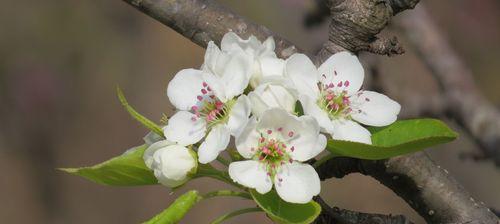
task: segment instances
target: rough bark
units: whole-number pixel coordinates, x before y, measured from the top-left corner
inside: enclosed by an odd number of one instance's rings
[[[429,222],[445,223],[449,222],[460,223],[497,223],[497,218],[482,205],[472,202],[468,193],[424,154],[421,153],[382,161],[368,161],[353,159],[346,159],[342,162],[337,159],[331,160],[323,165],[319,171],[323,178],[335,176],[340,177],[351,172],[359,172],[372,176],[401,196],[405,200]],[[180,33],[204,48],[210,39],[218,43],[226,31],[233,31],[246,38],[251,34],[262,40],[271,35],[277,40],[277,54],[281,57],[286,57],[298,50],[291,43],[275,35],[268,29],[250,22],[209,0],[123,0]],[[341,50],[348,50],[353,52],[366,51],[389,55],[403,53],[402,48],[394,38],[380,38],[376,36],[387,24],[392,16],[406,9],[413,8],[419,0],[351,0],[347,1],[333,0],[328,2],[332,15],[329,40],[318,55],[316,62],[324,61],[330,55]],[[330,216],[332,221],[335,216]]]
[[[475,83],[471,70],[466,66],[458,55],[451,47],[443,34],[436,25],[422,4],[414,10],[406,17],[401,18],[400,23],[408,37],[415,50],[430,69],[435,78],[440,84],[446,104],[446,111],[454,118],[467,130],[480,146],[486,157],[493,159],[498,167],[500,164],[500,113],[497,108],[486,99],[478,89]]]
[[[149,16],[170,27],[190,40],[202,47],[206,47],[209,41],[213,41],[219,43],[225,33],[232,31],[245,38],[253,35],[262,40],[272,35],[276,42],[276,51],[279,56],[285,58],[298,51],[293,44],[277,35],[265,27],[255,24],[223,7],[211,0],[123,0]]]
[[[472,198],[469,193],[450,176],[447,171],[437,166],[425,153],[421,152],[406,156],[401,156],[387,160],[377,161],[361,160],[341,157],[333,159],[323,164],[317,169],[321,179],[327,179],[332,177],[341,178],[347,174],[356,172],[373,177],[392,190],[401,197],[425,219],[428,223],[497,223],[498,219],[492,212],[481,203]]]

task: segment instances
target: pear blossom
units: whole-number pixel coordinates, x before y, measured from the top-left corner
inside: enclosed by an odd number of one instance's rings
[[[183,146],[194,144],[204,139],[198,149],[199,163],[208,163],[216,159],[219,153],[225,149],[229,143],[231,135],[236,136],[242,131],[247,122],[251,112],[250,102],[246,96],[242,95],[249,82],[253,60],[242,50],[235,49],[229,52],[221,51],[213,42],[209,42],[205,56],[204,64],[201,69],[185,69],[178,72],[167,87],[167,94],[170,101],[179,111],[170,118],[168,124],[164,128],[165,137],[169,140]]]
[[[268,37],[264,42],[259,41],[256,37],[252,35],[247,39],[243,39],[234,33],[232,32],[227,32],[223,37],[221,41],[221,49],[228,52],[235,51],[244,51],[247,55],[253,59],[253,63],[250,82],[251,87],[255,88],[264,81],[268,79],[273,79],[273,77],[282,77],[284,69],[285,61],[277,57],[274,51],[275,49],[275,43],[272,36]]]
[[[326,137],[320,133],[320,127],[316,120],[310,116],[297,117],[280,108],[273,108],[263,112],[262,117],[257,121],[254,117],[248,124],[240,135],[236,137],[236,147],[239,153],[248,160],[234,162],[229,165],[229,175],[237,183],[253,189],[262,194],[269,192],[274,185],[277,193],[283,200],[293,203],[307,203],[320,192],[320,179],[313,167],[303,162],[313,158],[326,148]]]
[[[285,67],[285,75],[294,83],[295,87],[299,93],[299,99],[303,107],[305,114],[313,116],[321,126],[323,131],[331,134],[333,139],[345,140],[371,144],[371,136],[370,132],[358,123],[371,126],[385,126],[391,124],[396,120],[401,108],[399,104],[385,95],[376,92],[361,90],[364,77],[364,71],[362,66],[357,57],[348,52],[340,52],[329,57],[319,68],[316,68],[309,58],[302,54],[294,54],[287,61]]]
[[[147,148],[144,153],[143,158],[147,167],[152,170],[155,176],[161,184],[170,187],[177,187],[183,184],[189,180],[189,175],[196,173],[197,166],[196,153],[193,151],[185,147],[166,140],[162,140],[154,143]]]

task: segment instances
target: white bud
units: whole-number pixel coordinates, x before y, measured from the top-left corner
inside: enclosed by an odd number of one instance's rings
[[[176,187],[181,185],[188,181],[191,174],[195,173],[197,168],[197,162],[196,153],[186,147],[171,143],[171,142],[165,140],[163,141],[157,142],[150,146],[145,152],[143,157],[147,166],[153,170],[155,176],[161,184],[170,187]]]

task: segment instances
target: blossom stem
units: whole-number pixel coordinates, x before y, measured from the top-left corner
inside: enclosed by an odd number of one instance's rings
[[[252,199],[251,195],[249,193],[245,192],[234,191],[228,190],[217,190],[219,191],[215,191],[207,193],[208,194],[203,195],[203,199],[208,199],[213,197],[224,196],[229,196],[240,197],[246,199]]]
[[[318,160],[313,164],[313,167],[316,168],[320,166],[320,165],[333,158],[341,156],[337,154],[336,154],[329,152],[331,153],[329,153]]]
[[[210,177],[221,181],[236,187],[242,190],[246,190],[246,188],[232,181],[227,172],[221,171],[216,169],[209,164],[203,164],[198,166],[198,170],[196,174],[193,178],[206,177]]]
[[[211,222],[211,224],[219,224],[226,220],[239,215],[247,213],[256,212],[261,212],[262,210],[261,208],[257,207],[250,207],[252,208],[247,208],[234,211],[226,214],[222,216]]]

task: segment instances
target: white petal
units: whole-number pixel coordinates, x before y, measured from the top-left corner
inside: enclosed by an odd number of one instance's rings
[[[331,83],[335,85],[334,89],[338,89],[339,91],[346,90],[349,96],[355,93],[362,87],[364,76],[364,72],[363,68],[361,64],[356,56],[346,51],[345,51],[334,54],[330,57],[320,66],[318,70],[320,77],[322,83],[327,85]],[[336,86],[342,81],[341,88]],[[346,80],[348,84],[346,88]]]
[[[366,129],[359,124],[353,121],[344,119],[338,119],[332,121],[334,128],[333,132],[331,133],[333,139],[351,141],[355,142],[359,142],[367,144],[371,144],[371,133]]]
[[[210,71],[210,70],[215,68],[220,55],[221,55],[222,52],[221,51],[213,41],[210,41],[207,46],[206,51],[204,57],[204,64],[201,66],[203,71]]]
[[[294,84],[296,88],[299,93],[307,95],[314,99],[316,99],[319,93],[318,85],[318,72],[316,68],[310,59],[306,55],[300,54],[294,54],[287,59],[285,67],[285,74]]]
[[[268,192],[272,189],[272,182],[265,169],[263,165],[256,161],[252,160],[248,160],[246,161],[233,162],[229,166],[228,171],[231,178],[235,182],[247,187],[254,189],[261,194],[264,194]]]
[[[254,55],[263,47],[262,43],[254,36],[252,35],[247,39],[245,40],[241,38],[236,34],[233,32],[227,32],[223,37],[221,41],[221,49],[224,51],[228,51],[226,52],[237,50],[242,50],[249,54]]]
[[[294,112],[295,106],[297,100],[292,92],[286,88],[280,85],[270,84],[263,84],[259,86],[252,92],[249,95],[250,100],[252,103],[254,115],[258,117],[261,116],[262,112],[267,109],[272,108],[281,108],[289,112]]]
[[[259,59],[261,72],[263,77],[272,76],[283,76],[285,65],[285,60],[278,58],[270,56],[266,56],[268,57],[263,57]]]
[[[230,111],[229,118],[227,123],[227,127],[229,128],[231,135],[236,136],[238,136],[243,130],[243,129],[247,123],[251,112],[251,104],[247,96],[243,95],[241,95],[236,101],[234,105],[232,107]]]
[[[255,153],[255,151],[258,147],[260,135],[258,131],[257,133],[256,126],[257,122],[255,118],[253,116],[248,122],[244,129],[240,135],[236,136],[235,140],[235,144],[238,151],[243,157],[248,159],[252,157]],[[251,149],[253,148],[254,150]]]
[[[299,99],[303,108],[304,112],[304,114],[309,115],[315,118],[319,124],[322,129],[323,132],[331,133],[333,130],[333,126],[331,122],[327,112],[323,110],[316,104],[316,100],[309,97],[305,95],[299,95]]]
[[[263,43],[264,48],[266,52],[273,52],[274,54],[275,46],[275,42],[273,37],[271,36],[269,36]]]
[[[246,54],[242,51],[235,51],[228,54],[227,57],[230,58],[226,61],[217,61],[217,67],[222,66],[223,68],[221,76],[221,79],[225,86],[224,87],[227,99],[230,99],[238,95],[242,94],[248,85],[253,67],[254,62],[253,57]]]
[[[229,143],[230,139],[230,133],[228,128],[224,124],[220,124],[213,127],[207,136],[204,142],[199,146],[198,152],[199,162],[203,164],[209,163],[216,159],[220,152],[226,149]]]
[[[318,195],[320,192],[320,180],[318,175],[312,166],[295,162],[283,165],[281,172],[276,175],[274,181],[276,190],[279,196],[285,201],[292,203],[307,203],[312,200],[312,197]]]
[[[294,150],[290,152],[290,155],[293,160],[301,161],[305,161],[310,159],[314,157],[324,150],[326,146],[326,139],[324,135],[319,135],[320,128],[318,122],[312,117],[307,115],[299,117],[300,121],[300,125],[297,129],[296,135],[289,139],[288,147],[294,147]]]
[[[220,77],[217,76],[209,72],[203,72],[202,75],[203,78],[211,89],[213,93],[217,98],[223,102],[227,102],[230,98],[228,98],[225,89],[225,85]]]
[[[174,144],[176,144],[167,140],[161,140],[163,141],[159,141],[152,144],[144,151],[143,158],[147,167],[151,169],[152,168],[151,166],[153,162],[153,156],[156,151],[170,145]]]
[[[363,91],[359,94],[360,95],[356,94],[350,97],[352,101],[352,105],[355,105],[355,108],[352,114],[351,113],[352,118],[361,123],[372,126],[385,126],[390,124],[397,120],[397,116],[399,113],[401,108],[400,104],[386,96],[382,94],[376,92],[368,91]]]
[[[167,90],[167,95],[170,101],[177,109],[182,110],[190,110],[192,106],[197,103],[197,96],[201,95],[201,90],[203,87],[203,82],[202,71],[194,69],[183,69],[177,73],[168,85]]]
[[[168,120],[168,124],[163,129],[165,136],[167,140],[172,141],[184,146],[196,143],[202,139],[205,135],[206,131],[206,123],[204,119],[198,118],[193,114],[189,112],[185,111],[179,111]]]
[[[298,134],[302,132],[302,126],[301,121],[298,117],[291,114],[280,108],[272,108],[264,111],[257,125],[257,131],[261,133],[266,133],[270,132],[272,134],[264,134],[269,138],[273,138],[282,141],[286,144],[292,138],[296,138]]]
[[[163,148],[155,152],[153,156],[154,158],[154,173],[160,183],[170,187],[175,187],[180,185],[186,181],[188,173],[195,169],[196,165],[196,159],[192,153],[186,148],[182,146],[176,145],[172,145]]]

